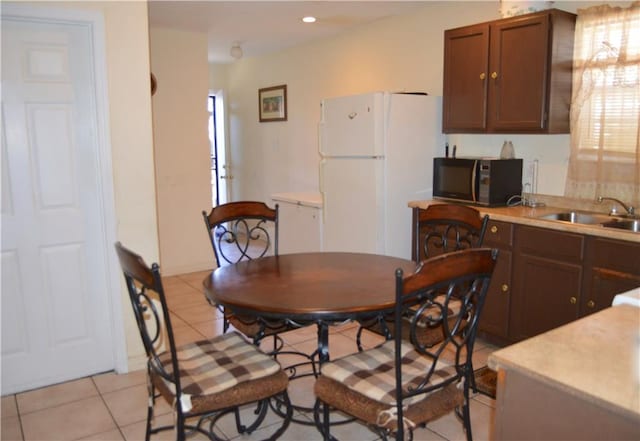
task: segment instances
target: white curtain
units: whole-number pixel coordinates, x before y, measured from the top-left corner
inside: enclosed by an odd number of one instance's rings
[[[573,84],[571,108],[571,149],[565,195],[570,197],[594,199],[600,196],[616,197],[637,207],[640,201],[640,0],[625,8],[601,5],[578,11],[575,34]]]

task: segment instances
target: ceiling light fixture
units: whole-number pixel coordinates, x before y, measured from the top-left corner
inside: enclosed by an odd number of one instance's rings
[[[306,16],[302,18],[302,21],[306,23],[312,23],[316,22],[316,18],[312,16]]]
[[[230,50],[230,54],[233,58],[238,59],[242,58],[243,56],[243,51],[238,42],[234,42]]]

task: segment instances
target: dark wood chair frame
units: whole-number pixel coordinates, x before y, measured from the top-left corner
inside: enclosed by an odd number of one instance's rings
[[[472,440],[469,397],[473,382],[472,356],[478,324],[498,253],[498,249],[477,248],[448,253],[423,261],[414,273],[405,275],[399,268],[396,272],[396,299],[394,313],[395,328],[402,330],[394,335],[395,356],[394,360],[396,405],[393,410],[397,416],[395,425],[391,428],[382,428],[376,425],[376,414],[386,406],[374,400],[365,398],[335,380],[321,376],[316,382],[315,390],[318,398],[314,415],[317,426],[326,440],[333,439],[330,434],[329,408],[334,408],[362,420],[384,439],[394,433],[397,440],[405,440],[406,430],[403,417],[407,415],[423,428],[428,422],[454,411],[462,421],[468,441]],[[430,348],[418,343],[417,335],[421,330],[421,313],[413,314],[414,319],[409,323],[405,318],[408,309],[417,306],[419,312],[435,308],[445,315],[449,302],[454,299],[461,301],[461,310],[455,321],[437,320],[445,339]],[[400,348],[404,339],[402,334],[408,334],[415,350],[432,361],[419,384],[406,385],[402,383],[402,362]],[[432,381],[438,360],[447,352],[447,348],[452,348],[454,355],[455,374],[442,380]],[[433,394],[424,398],[425,403],[432,398],[439,401],[434,411],[410,404],[406,408],[403,401],[422,394]],[[436,300],[444,292],[446,297],[444,301]],[[408,438],[412,440],[412,430],[409,426]],[[463,380],[461,392],[456,384]],[[372,366],[372,371],[376,371],[378,366]]]
[[[202,214],[218,267],[243,261],[264,257],[271,247],[274,255],[278,256],[279,222],[279,207],[277,203],[274,208],[268,207],[265,203],[258,201],[238,201],[223,204],[213,208],[209,214],[202,210]],[[306,354],[296,351],[283,351],[284,343],[278,334],[285,331],[302,327],[307,325],[297,323],[292,320],[269,319],[263,316],[259,317],[231,313],[219,305],[212,304],[224,314],[223,331],[227,332],[230,325],[234,325],[257,345],[266,337],[273,336],[273,348],[270,353],[276,357],[283,354],[288,354],[303,357],[306,361],[289,365],[285,367],[294,376],[297,368],[304,365],[310,364],[312,371],[311,375],[318,377],[317,362],[318,353]],[[225,255],[222,251],[221,243],[236,244],[236,256]],[[264,241],[263,246],[259,246],[255,255],[251,252],[260,241]],[[269,232],[269,223],[273,228],[273,241]]]
[[[414,207],[412,211],[412,220],[413,224],[412,235],[412,260],[418,262],[437,255],[449,252],[472,248],[477,248],[482,246],[489,218],[488,214],[482,217],[477,209],[463,205],[449,204],[431,204],[426,209]],[[368,321],[362,321],[356,335],[356,343],[359,351],[363,349],[361,339],[363,330],[365,329],[384,336],[388,340],[393,338],[393,317],[378,317]]]
[[[269,207],[264,203],[256,201],[238,201],[220,205],[213,208],[209,214],[202,210],[202,215],[218,267],[265,256],[271,247],[274,254],[278,256],[278,223],[279,209],[277,203],[274,209]],[[248,335],[257,345],[265,336],[274,335],[274,353],[282,348],[283,342],[277,338],[277,333],[284,331],[282,322],[269,322],[249,317],[231,315],[218,305],[213,305],[221,310],[223,314],[223,331],[226,333],[233,321],[241,325],[241,331],[251,327],[257,328],[252,335]],[[237,255],[233,256],[224,253],[223,241],[226,245],[235,244],[234,251]],[[273,241],[269,232],[269,223],[273,228]]]

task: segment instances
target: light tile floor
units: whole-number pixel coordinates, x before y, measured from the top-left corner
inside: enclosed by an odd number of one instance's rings
[[[1,408],[1,439],[5,441],[22,440],[33,441],[56,440],[144,440],[147,398],[144,371],[140,370],[126,374],[105,373],[39,389],[2,397]],[[208,272],[199,272],[164,278],[164,282],[178,344],[213,336],[221,332],[223,320],[204,299],[201,284]],[[451,413],[414,432],[414,440],[461,440],[465,438],[461,423]],[[475,439],[480,441],[489,439],[490,424],[493,419],[494,401],[483,395],[477,395],[472,398],[471,406],[473,434]],[[356,326],[351,323],[331,329],[329,348],[333,359],[356,351],[355,339]],[[270,413],[260,429],[249,436],[234,434],[231,419],[221,420],[219,433],[227,439],[248,440],[263,439],[273,432],[280,421],[278,417]],[[316,331],[312,326],[283,334],[284,342],[293,349],[306,353],[312,352],[316,347]],[[359,423],[353,422],[332,428],[332,435],[342,440],[377,440],[377,436]],[[290,382],[290,396],[294,403],[308,405],[313,402],[312,379],[308,377]],[[322,439],[314,426],[292,423],[281,439],[294,441]],[[487,357],[496,348],[478,340],[474,354],[475,368],[485,365]],[[157,400],[156,421],[165,424],[172,422],[170,407],[162,400]],[[378,335],[366,334],[365,346],[373,346],[382,340]],[[165,430],[151,439],[172,440],[172,432]],[[307,414],[297,412],[296,416],[301,420],[309,419]],[[206,439],[201,434],[189,438],[196,440]],[[284,365],[290,360],[282,359]]]

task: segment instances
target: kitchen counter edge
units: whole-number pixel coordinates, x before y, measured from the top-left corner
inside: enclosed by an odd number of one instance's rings
[[[566,211],[579,211],[592,212],[607,215],[601,210],[608,207],[598,206],[587,201],[577,201],[555,197],[551,197],[546,206],[533,208],[524,206],[502,207],[488,207],[460,203],[478,209],[482,215],[488,214],[491,220],[501,221],[567,232],[640,243],[640,233],[604,227],[600,225],[590,225],[540,219],[544,215]],[[426,208],[433,204],[452,203],[444,201],[431,199],[427,200],[410,201],[407,206],[412,207]]]

